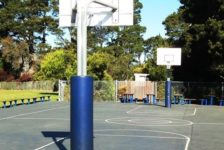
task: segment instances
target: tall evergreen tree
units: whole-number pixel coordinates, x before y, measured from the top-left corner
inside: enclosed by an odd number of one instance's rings
[[[47,49],[51,47],[46,43],[46,38],[48,34],[55,33],[59,33],[61,29],[57,29],[57,20],[55,16],[57,15],[57,11],[55,8],[58,2],[55,0],[4,0],[5,5],[0,10],[0,39],[4,39],[10,36],[13,41],[12,45],[14,42],[19,43],[22,41],[28,45],[28,53],[31,55],[37,52]],[[7,50],[2,48],[2,53],[5,55],[2,55],[3,59],[7,60],[7,59],[11,53],[13,58],[13,50],[14,49],[8,49],[9,51],[11,50],[12,52],[8,53],[7,58],[6,56],[4,51]],[[31,59],[26,62],[30,63],[30,68],[32,65],[33,57],[27,57]],[[24,55],[23,52],[26,52],[21,49],[21,54]],[[21,68],[20,71],[24,71]]]
[[[14,40],[22,40],[26,41],[29,46],[29,50],[31,54],[35,52],[35,46],[40,43],[46,43],[46,37],[48,32],[51,31],[52,27],[56,25],[55,20],[50,13],[52,9],[51,4],[50,6],[51,1],[49,0],[25,0],[21,1],[13,0],[7,0],[6,3],[5,8],[1,9],[0,10],[0,20],[1,24],[0,27],[0,31],[4,32],[6,33],[0,36],[9,36],[13,37]]]
[[[172,18],[169,16],[165,22],[167,29],[171,28],[175,28],[175,25],[179,25],[179,30],[176,30],[180,37],[177,41],[179,46],[183,48],[184,52],[183,61],[183,65],[175,70],[176,79],[180,80],[209,81],[223,81],[224,73],[223,67],[224,61],[224,43],[223,45],[224,37],[224,0],[180,0],[182,5],[179,9],[177,16],[178,16],[178,24],[169,24],[167,23],[172,22]],[[171,37],[169,30],[167,30],[170,37]],[[185,26],[184,30],[181,30],[183,26]],[[175,41],[174,39],[171,40]]]

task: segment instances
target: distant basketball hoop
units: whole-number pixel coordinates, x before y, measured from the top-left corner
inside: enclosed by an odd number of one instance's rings
[[[170,69],[171,66],[180,66],[181,64],[181,48],[158,48],[157,51],[157,65],[166,65],[168,70],[169,69]]]
[[[181,48],[158,48],[157,51],[157,65],[163,65],[167,66],[167,79],[165,87],[165,107],[171,107],[171,89],[170,72],[171,66],[180,66],[181,64]]]

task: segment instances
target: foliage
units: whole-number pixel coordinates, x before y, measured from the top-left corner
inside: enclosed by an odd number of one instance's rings
[[[33,80],[32,79],[32,75],[28,73],[24,73],[20,76],[20,80],[19,78],[20,82],[25,82]]]
[[[8,37],[1,41],[2,45],[2,56],[5,61],[12,64],[12,68],[15,70],[23,70],[24,65],[25,61],[28,61],[30,56],[28,50],[28,45],[24,41],[18,42],[14,42],[12,38]]]
[[[4,81],[7,80],[7,72],[5,72],[5,71],[1,69],[0,72],[0,81]]]
[[[3,51],[1,56],[1,50],[0,53],[0,57],[3,57],[3,62],[4,70],[11,73],[18,79],[21,73],[28,70],[32,68],[36,60],[34,59],[35,55],[34,53],[39,53],[43,51],[51,50],[51,46],[46,43],[46,39],[49,34],[55,35],[61,35],[61,29],[57,28],[57,11],[56,6],[58,6],[58,1],[56,0],[22,0],[16,1],[18,0],[5,0],[5,6],[0,9],[0,39],[2,40],[1,45],[7,44]]]
[[[148,73],[148,70],[146,64],[139,64],[141,65],[137,65],[133,67],[133,71],[131,72],[136,73]]]
[[[0,70],[4,69],[3,68],[3,61],[1,57],[0,59]]]
[[[177,68],[176,67],[174,71],[175,79],[179,80],[204,81],[223,81],[224,74],[223,70],[224,58],[224,14],[224,0],[196,0],[180,0],[182,5],[179,9],[178,12],[171,15],[166,19],[164,23],[167,30],[167,34],[171,40],[174,46],[182,47],[183,51],[182,67]]]
[[[32,0],[19,1],[15,0],[8,0],[4,8],[0,9],[0,32],[2,32],[1,37],[3,37],[10,36],[19,41],[22,40],[26,42],[29,46],[29,52],[34,54],[35,50],[35,45],[39,43],[46,43],[46,37],[49,32],[53,33],[57,31],[56,26],[57,28],[56,19],[52,16],[54,16],[54,13],[53,8],[56,3],[54,1],[50,0],[35,0],[35,2]]]
[[[94,53],[88,57],[88,63],[89,63],[88,67],[88,71],[90,75],[92,75],[95,80],[103,80],[105,76],[105,72],[106,72],[109,66],[109,61],[107,60],[111,60],[111,56],[107,53],[98,52]]]
[[[57,50],[56,51],[46,54],[41,61],[40,67],[40,71],[35,74],[35,79],[40,80],[49,80],[66,79],[70,79],[71,76],[76,73],[76,60],[73,51]]]

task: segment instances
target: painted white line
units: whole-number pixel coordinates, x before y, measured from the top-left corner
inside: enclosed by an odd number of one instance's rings
[[[115,134],[117,135],[109,134],[93,134],[97,136],[101,136],[116,137],[122,137],[137,138],[147,138],[162,139],[176,139],[185,140],[186,138],[171,137],[167,136],[168,137],[164,137],[160,136],[162,137],[158,136],[149,136],[135,135],[129,135]]]
[[[106,118],[102,119],[96,118],[95,120],[93,117],[94,121],[104,121],[105,119]]]
[[[129,114],[141,108],[143,106],[137,106],[137,107],[126,112],[128,114]]]
[[[66,137],[65,138],[61,138],[55,141],[56,142],[51,142],[45,145],[35,149],[33,150],[40,150],[45,148],[56,143],[57,142],[64,140]]]
[[[29,115],[40,113],[49,111],[53,110],[62,109],[69,107],[70,106],[65,106],[61,107],[53,108],[49,109],[41,110],[33,112],[25,113],[12,116],[1,118],[0,117],[0,121],[10,119],[17,117],[19,117]]]
[[[195,116],[197,111],[197,108],[195,108],[194,111],[193,116]]]
[[[33,118],[29,117],[23,118],[20,117],[16,118],[12,118],[10,119],[19,120],[57,120],[61,121],[59,120],[64,121],[68,121],[71,119],[67,118],[64,119],[60,118]],[[105,119],[94,119],[94,121],[105,121]]]
[[[55,120],[64,121],[68,121],[71,119],[67,119],[55,118],[13,118],[11,119],[18,120]]]
[[[186,140],[186,142],[184,150],[188,150],[190,142],[190,137],[187,136],[182,134],[172,132],[168,132],[155,130],[146,130],[130,129],[106,129],[102,130],[95,130],[95,135],[106,136],[116,136],[120,137],[118,136],[134,137],[151,138],[166,139],[164,138],[171,139],[182,139]],[[174,135],[173,137],[167,136],[168,137],[160,136],[149,136],[133,135],[123,135],[117,134],[119,135],[113,134],[101,134],[96,132],[105,132],[108,131],[134,131],[147,133],[145,132],[152,132],[156,133],[167,134]],[[175,137],[175,136],[179,136],[180,137]]]
[[[194,123],[194,125],[218,125],[223,126],[224,124],[224,123]]]
[[[170,115],[171,117],[176,116],[174,117],[179,116],[184,116],[182,115],[187,116],[195,116],[197,111],[197,108],[190,108],[190,110],[194,109],[193,112],[194,113],[183,115],[185,114],[181,114],[175,113],[173,111],[173,114],[169,114],[170,112],[165,113],[161,113],[161,111],[157,111],[156,109],[153,113],[151,110],[143,111],[136,111],[142,107],[144,106],[139,106],[126,112],[128,114],[142,115],[143,114],[150,114],[154,116],[164,116],[162,117],[167,116],[169,117]],[[178,108],[181,109],[183,108]]]
[[[153,120],[155,120],[156,119],[161,122],[162,120],[166,120],[167,121],[167,119],[169,119],[168,121],[172,121],[172,123],[168,124],[161,124],[157,123],[159,124],[150,123],[151,120],[149,120],[154,118],[150,118],[148,121],[149,122],[143,122],[135,123],[132,121],[136,119],[140,120],[143,119],[141,120],[146,121],[148,120],[146,118],[128,117],[123,117],[119,118],[113,118],[107,119],[104,121],[110,124],[126,125],[135,126],[175,126],[173,127],[178,126],[189,126],[193,124],[194,123],[188,120],[185,120],[173,118],[159,118],[158,117]],[[144,123],[149,123],[147,124]]]
[[[153,118],[149,118],[145,119],[141,118],[134,118],[127,120],[127,121],[134,124],[144,124],[149,123],[150,125],[154,124],[152,125],[161,125],[173,123],[171,120],[166,119],[162,118],[163,119]]]

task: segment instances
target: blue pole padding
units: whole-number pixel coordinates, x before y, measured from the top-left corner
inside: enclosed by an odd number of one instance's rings
[[[71,150],[93,150],[93,78],[88,76],[75,76],[71,78],[71,119],[70,123],[71,133]]]
[[[171,108],[171,81],[166,81],[165,88],[165,107]]]

